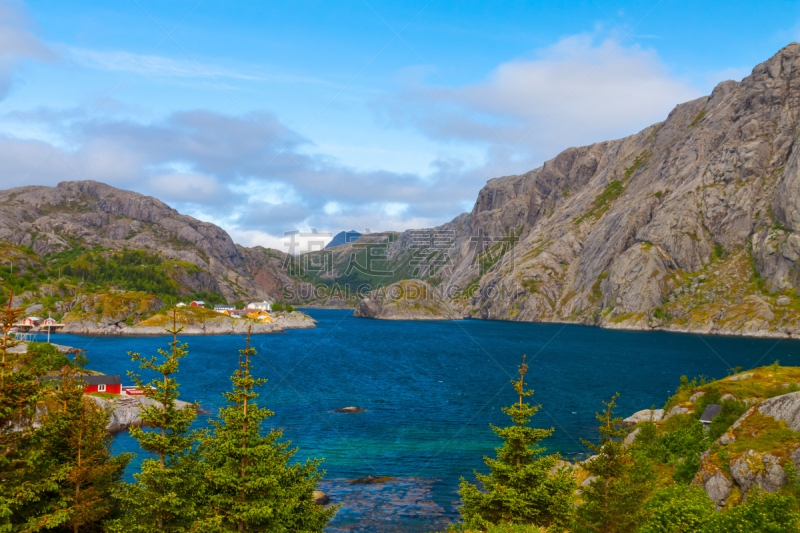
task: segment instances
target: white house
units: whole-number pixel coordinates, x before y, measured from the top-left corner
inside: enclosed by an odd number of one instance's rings
[[[271,311],[271,307],[273,302],[267,300],[260,302],[253,302],[247,305],[246,308],[252,310]]]
[[[188,304],[182,303],[184,302],[180,302],[176,304],[175,307],[179,308],[188,306],[186,305]]]

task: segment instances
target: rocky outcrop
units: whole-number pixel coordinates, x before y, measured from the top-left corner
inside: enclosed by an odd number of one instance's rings
[[[449,303],[441,297],[436,288],[420,280],[405,280],[375,291],[370,292],[367,297],[360,301],[354,312],[354,317],[373,318],[392,320],[453,320],[461,318]]]
[[[656,422],[661,421],[664,417],[665,412],[664,409],[657,409],[653,410],[649,409],[641,410],[626,418],[622,421],[625,426],[632,426],[640,422],[644,422],[651,421]]]
[[[166,305],[157,297],[143,292],[123,293],[102,292],[93,294],[79,294],[71,301],[70,310],[62,319],[65,325],[61,332],[84,334],[92,333],[99,334],[113,334],[129,326],[145,317],[151,316]]]
[[[768,492],[776,492],[787,483],[787,475],[780,465],[779,458],[771,454],[760,454],[752,450],[747,450],[744,454],[731,461],[729,468],[732,478],[743,493],[747,492],[751,487],[755,485]]]
[[[110,433],[116,433],[127,429],[133,426],[143,426],[143,421],[141,418],[142,408],[151,406],[162,407],[162,403],[145,396],[126,396],[122,395],[113,399],[107,399],[86,394],[85,398],[92,401],[100,408],[104,410],[108,413],[108,423],[105,429]],[[194,405],[187,402],[176,400],[176,406],[178,409],[195,408]]]
[[[794,431],[800,431],[800,392],[790,393],[766,400],[757,407],[758,412],[762,414],[773,418],[785,422],[790,429]]]

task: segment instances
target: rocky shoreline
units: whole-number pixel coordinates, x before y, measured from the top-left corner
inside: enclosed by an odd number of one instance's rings
[[[104,410],[108,413],[108,423],[105,430],[110,434],[114,434],[126,430],[131,427],[144,425],[141,416],[142,408],[152,406],[161,407],[162,403],[145,396],[131,396],[121,395],[116,398],[108,399],[91,395],[85,395],[84,397],[89,399],[95,403],[98,407]],[[192,408],[201,411],[197,405],[182,401],[176,399],[176,407],[180,409]]]
[[[271,323],[247,319],[235,319],[222,314],[201,320],[179,317],[178,325],[183,328],[180,335],[230,335],[259,334],[281,333],[291,329],[311,329],[316,327],[316,320],[298,310],[291,313],[279,313],[274,315]],[[161,315],[130,326],[124,321],[116,322],[89,320],[70,320],[59,333],[85,335],[136,336],[159,336],[165,334],[165,327],[171,325],[168,315]],[[37,333],[42,328],[33,328],[31,332]]]

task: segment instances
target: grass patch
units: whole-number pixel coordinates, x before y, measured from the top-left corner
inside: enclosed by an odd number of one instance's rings
[[[689,128],[693,128],[694,127],[705,117],[706,111],[705,107],[704,106],[703,108],[698,115],[694,118],[692,122],[690,123]]]

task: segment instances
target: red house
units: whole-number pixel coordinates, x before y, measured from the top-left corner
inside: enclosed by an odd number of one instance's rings
[[[80,377],[86,383],[86,387],[83,393],[102,392],[113,394],[121,394],[121,375],[89,375]]]
[[[115,394],[121,394],[121,379],[120,375],[85,375],[77,377],[85,384],[84,393],[90,393],[97,392]],[[61,376],[42,377],[43,380],[52,380],[61,381]]]
[[[40,324],[41,320],[39,317],[25,317],[22,322],[24,325],[37,326]]]
[[[188,305],[193,306],[200,307],[204,307],[205,305],[204,301],[193,301]]]

